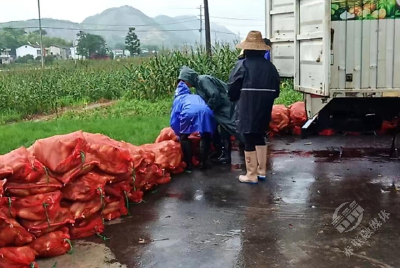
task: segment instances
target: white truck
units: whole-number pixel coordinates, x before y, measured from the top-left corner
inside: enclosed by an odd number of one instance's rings
[[[266,35],[272,42],[271,60],[276,66],[282,77],[294,77],[295,89],[303,93],[306,104],[306,110],[309,120],[306,127],[318,116],[320,121],[334,123],[333,127],[358,130],[359,125],[363,128],[377,128],[383,119],[395,118],[400,112],[400,0],[266,0]]]

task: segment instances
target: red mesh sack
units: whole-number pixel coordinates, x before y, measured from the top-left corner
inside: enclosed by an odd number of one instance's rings
[[[182,160],[182,153],[180,143],[172,141],[164,141],[164,142],[153,144],[147,144],[140,147],[146,150],[150,150],[154,153],[156,158],[154,163],[160,166],[162,169],[173,170],[181,164]]]
[[[22,246],[30,243],[34,240],[34,236],[22,227],[15,219],[9,218],[0,211],[0,247],[13,246]]]
[[[16,210],[17,216],[21,218],[26,220],[37,221],[43,221],[47,220],[55,215],[60,208],[60,203],[62,196],[61,191],[51,192],[53,193],[40,194],[23,198],[17,198],[13,205]]]
[[[38,257],[42,257],[46,258],[59,256],[63,255],[72,250],[70,239],[69,230],[66,226],[57,231],[46,234],[36,239],[30,246],[36,253]]]
[[[85,156],[88,149],[88,146],[82,131],[75,132],[65,135],[59,135],[36,141],[28,150],[43,164],[52,171],[59,174],[63,174],[82,165],[85,161]]]
[[[10,247],[0,248],[0,268],[38,268],[39,266],[34,262],[36,255],[34,250],[28,246],[24,246],[26,247]]]
[[[171,140],[177,142],[179,141],[178,137],[174,132],[171,127],[163,128],[160,134],[157,138],[155,142],[155,143],[159,143],[164,141],[168,141]]]
[[[319,136],[332,136],[336,134],[336,132],[332,129],[325,129],[319,132]]]
[[[102,212],[104,219],[109,221],[118,218],[122,217],[120,216],[128,215],[128,210],[126,206],[126,201],[124,198],[120,198],[106,197],[105,200],[105,204],[106,204],[104,209]]]
[[[171,171],[169,171],[173,174],[179,174],[184,172],[186,167],[186,163],[182,162],[181,163],[178,167]],[[199,166],[200,163],[199,160],[194,157],[192,157],[192,165],[195,166]]]
[[[99,196],[92,200],[87,202],[75,202],[71,204],[67,205],[74,219],[80,219],[89,218],[97,214],[103,209],[104,203],[104,199],[103,195]]]
[[[36,182],[27,183],[23,183],[9,182],[5,184],[5,190],[9,196],[18,197],[26,197],[34,195],[49,193],[54,192],[60,189],[62,185],[59,181],[52,177],[46,175],[42,175],[42,177]]]
[[[42,221],[38,221],[20,220],[21,225],[26,228],[29,232],[33,233],[36,237],[40,237],[46,234],[57,230],[67,225],[67,224],[74,223],[74,220],[68,208],[59,208],[55,214],[47,220]]]
[[[85,162],[77,167],[63,174],[52,173],[52,171],[50,174],[59,181],[63,183],[64,187],[66,185],[72,180],[81,176],[85,175],[93,170],[96,166],[98,162],[94,161],[89,154],[85,155]]]
[[[290,124],[293,128],[295,126],[302,127],[307,121],[306,109],[305,104],[304,102],[297,102],[289,106],[290,118]]]
[[[284,105],[274,105],[272,110],[270,126],[269,126],[271,131],[276,133],[280,133],[287,129],[289,125],[290,122],[289,111]]]
[[[122,181],[115,183],[106,185],[105,188],[105,192],[107,196],[109,196],[121,198],[126,198],[130,192],[132,187],[131,186],[131,180],[124,180],[126,181]]]
[[[94,161],[98,162],[97,167],[102,171],[111,174],[121,174],[132,173],[133,165],[131,156],[128,150],[123,148],[122,147],[119,142],[115,141],[104,135],[98,134],[84,133],[84,137],[89,145],[89,153]]]
[[[143,169],[139,170],[136,174],[134,181],[134,186],[133,184],[134,191],[138,190],[142,191],[146,191],[151,189],[152,188],[156,185],[158,180],[163,177],[163,172],[158,166],[153,164],[148,166]]]
[[[301,136],[302,132],[302,127],[298,126],[293,126],[292,129],[292,134],[296,136]]]
[[[135,203],[141,203],[143,200],[144,193],[141,191],[136,190],[138,191],[136,191],[132,190],[129,195],[129,201]]]
[[[7,197],[9,198],[4,197],[2,198],[0,198],[0,213],[2,213],[8,217],[9,218],[16,218],[16,211],[14,207],[14,202],[16,199],[17,198],[13,198]]]
[[[171,182],[172,180],[171,176],[169,175],[171,174],[166,174],[165,176],[157,180],[157,184],[160,185],[167,184]]]
[[[390,121],[384,120],[382,123],[381,129],[376,134],[383,135],[387,134],[394,130],[396,130],[399,122],[398,119],[397,119]]]
[[[6,184],[7,180],[0,180],[0,199],[4,194],[4,185]]]
[[[116,175],[118,176],[101,173],[98,174],[100,174],[106,179],[106,183],[108,184],[112,184],[117,183],[123,181],[131,181],[133,179],[134,173],[133,171],[132,174]]]
[[[92,200],[104,193],[104,188],[107,181],[107,177],[101,175],[93,172],[89,172],[89,173],[76,179],[65,186],[62,190],[63,198],[68,200],[75,201],[80,201],[84,202]]]
[[[120,144],[122,148],[124,148],[128,150],[134,164],[134,168],[136,169],[141,167],[142,166],[153,164],[155,161],[155,153],[150,150],[145,150],[145,149],[128,143],[122,142]]]
[[[76,239],[80,239],[89,237],[94,236],[94,235],[103,233],[104,229],[104,224],[102,216],[99,214],[100,215],[96,215],[91,218],[87,219],[81,219],[76,221],[73,225],[69,227],[71,239],[75,240]]]
[[[45,169],[43,165],[30,154],[26,148],[22,147],[4,155],[0,156],[0,179],[7,178],[9,182],[33,182],[40,178],[45,173]]]

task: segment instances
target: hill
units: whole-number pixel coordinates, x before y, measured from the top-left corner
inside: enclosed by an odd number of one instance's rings
[[[155,18],[149,17],[139,10],[129,6],[122,6],[108,9],[99,14],[87,18],[81,23],[76,23],[64,20],[48,19],[46,18],[42,19],[42,26],[50,37],[59,37],[69,41],[76,40],[76,34],[81,30],[86,32],[100,35],[104,37],[108,45],[112,48],[119,44],[123,43],[129,27],[135,27],[138,36],[144,45],[154,45],[168,47],[180,46],[184,44],[192,45],[200,42],[199,23],[199,19],[195,16],[188,16],[170,17],[162,15]],[[236,35],[223,26],[215,23],[211,23],[212,35],[212,40],[228,42],[232,42],[236,40]],[[38,20],[28,20],[26,21],[17,21],[4,23],[0,23],[0,28],[6,27],[25,28],[27,32],[37,30],[38,24]]]

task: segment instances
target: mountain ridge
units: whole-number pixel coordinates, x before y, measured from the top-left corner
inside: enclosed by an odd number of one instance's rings
[[[125,6],[109,8],[100,13],[87,17],[80,23],[73,22],[68,20],[61,20],[50,18],[42,18],[42,26],[50,37],[58,37],[70,41],[75,41],[77,33],[81,30],[90,33],[101,35],[104,37],[109,47],[113,48],[122,43],[123,44],[127,33],[130,27],[135,27],[138,36],[142,44],[147,45],[156,45],[160,47],[166,47],[170,48],[185,45],[194,45],[200,43],[200,20],[195,16],[186,15],[184,16],[172,17],[165,15],[160,15],[154,18],[148,16],[138,9],[125,5]],[[231,43],[236,41],[236,35],[225,27],[215,23],[211,23],[212,35],[212,42],[217,40]],[[0,23],[0,28],[8,27],[23,28],[29,32],[34,31],[38,29],[38,19],[31,19],[23,21],[13,21]]]

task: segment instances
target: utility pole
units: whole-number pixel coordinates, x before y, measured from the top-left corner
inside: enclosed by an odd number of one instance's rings
[[[199,28],[200,36],[200,45],[202,49],[203,46],[203,7],[204,6],[200,5],[200,30]]]
[[[211,36],[210,23],[209,8],[208,4],[208,0],[204,0],[205,18],[205,22],[206,40],[206,50],[208,55],[211,56]]]
[[[40,40],[41,54],[41,61],[42,69],[44,69],[44,58],[43,41],[42,34],[41,17],[40,4],[40,0],[38,0],[38,7],[39,23]]]
[[[200,35],[200,47],[203,47],[203,7],[204,6],[200,5],[200,31],[199,29]]]

